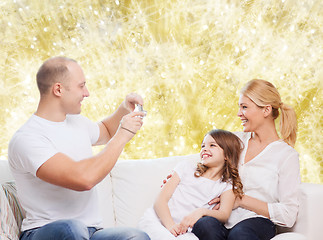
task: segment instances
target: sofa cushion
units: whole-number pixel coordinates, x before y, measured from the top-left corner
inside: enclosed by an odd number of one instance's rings
[[[323,196],[323,185],[321,184],[306,183],[302,183],[300,189],[300,203],[298,216],[295,224],[291,230],[294,232],[303,233],[301,234],[306,235],[307,239],[322,239],[322,226],[323,206],[322,202]]]
[[[304,235],[297,233],[282,233],[275,236],[275,237],[270,240],[307,240],[307,239]]]
[[[17,192],[15,183],[14,181],[10,181],[2,184],[2,187],[6,196],[12,211],[19,229],[21,228],[22,221],[25,217],[25,212],[21,206],[19,200],[17,196]]]
[[[99,207],[101,214],[103,222],[103,226],[104,228],[113,227],[115,226],[115,215],[113,207],[112,190],[111,177],[109,173],[97,186],[99,202]]]
[[[11,173],[8,162],[9,161],[0,159],[0,184],[10,181],[13,181],[14,179],[14,178]]]
[[[1,186],[0,188],[0,234],[1,238],[0,239],[5,239],[18,240],[19,230],[16,221],[9,204],[6,196]]]
[[[139,219],[140,219],[146,209],[152,205],[161,188],[162,182],[175,166],[179,162],[184,160],[197,162],[199,159],[199,154],[193,154],[195,155],[168,157],[156,159],[136,160],[119,160],[111,173],[112,179],[113,197],[116,219],[116,226],[125,226],[136,227]]]

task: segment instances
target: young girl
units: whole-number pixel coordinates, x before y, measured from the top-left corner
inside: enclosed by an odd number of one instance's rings
[[[191,239],[198,239],[190,230],[198,219],[204,216],[211,216],[216,218],[223,223],[227,221],[231,213],[236,196],[241,198],[243,194],[242,189],[242,185],[237,168],[240,153],[243,145],[240,139],[232,133],[224,130],[213,130],[206,134],[202,143],[200,154],[201,161],[196,165],[186,161],[179,163],[175,168],[172,178],[165,184],[155,202],[153,208],[149,208],[139,222],[138,227],[147,233],[152,240]],[[215,197],[220,197],[221,203],[219,210],[212,210],[214,205],[209,206],[208,202]]]

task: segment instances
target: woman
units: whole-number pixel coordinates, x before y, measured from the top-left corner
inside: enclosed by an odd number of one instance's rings
[[[287,227],[291,227],[295,222],[298,210],[298,190],[300,182],[299,163],[298,153],[293,149],[296,139],[297,124],[296,115],[293,109],[281,101],[280,95],[274,85],[267,81],[257,79],[249,81],[242,89],[239,101],[239,107],[238,116],[242,120],[243,132],[237,134],[243,142],[245,147],[240,157],[239,168],[240,175],[244,188],[245,195],[241,199],[237,198],[234,205],[234,209],[228,221],[225,226],[216,219],[211,217],[202,217],[194,226],[192,232],[200,239],[258,240],[259,239],[263,240],[270,239],[275,236],[275,225]],[[280,125],[280,130],[281,136],[279,136],[276,130],[275,121],[279,115],[279,108],[281,112]]]

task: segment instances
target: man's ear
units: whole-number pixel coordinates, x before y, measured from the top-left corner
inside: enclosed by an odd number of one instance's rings
[[[272,106],[271,105],[267,105],[263,107],[264,117],[269,117],[267,116],[271,115],[272,111]]]
[[[54,85],[53,83],[52,90],[54,95],[57,96],[61,96],[62,94],[62,84],[60,83],[55,83]]]

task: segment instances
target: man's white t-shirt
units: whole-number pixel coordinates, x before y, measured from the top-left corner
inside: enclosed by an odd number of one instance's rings
[[[50,158],[59,152],[67,155],[75,161],[79,161],[88,158],[92,156],[92,144],[96,143],[99,137],[99,128],[97,124],[80,115],[67,115],[66,119],[62,122],[52,122],[32,114],[30,119],[16,132],[10,142],[8,155],[10,167],[15,178],[17,187],[18,195],[22,206],[26,212],[26,217],[23,221],[22,226],[22,231],[42,226],[51,222],[62,219],[77,219],[81,221],[89,227],[99,227],[101,223],[101,217],[97,207],[98,199],[97,193],[95,187],[88,191],[75,191],[48,183],[36,177],[36,173],[39,167]]]

